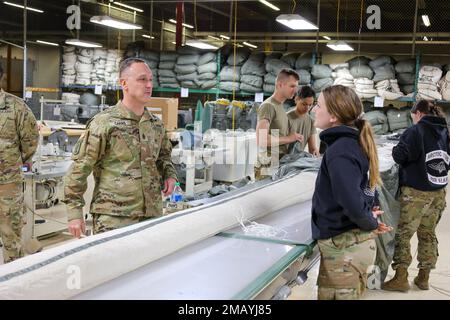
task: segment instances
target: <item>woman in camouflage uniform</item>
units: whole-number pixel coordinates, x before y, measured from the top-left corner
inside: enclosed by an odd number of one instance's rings
[[[440,109],[432,101],[422,100],[417,102],[411,110],[414,125],[403,133],[397,146],[393,148],[392,154],[394,159],[400,166],[400,202],[401,210],[399,222],[395,237],[395,248],[392,267],[396,272],[394,278],[382,285],[382,289],[393,291],[407,292],[410,288],[407,270],[412,261],[410,250],[410,239],[417,231],[418,245],[418,263],[419,272],[413,281],[421,290],[429,290],[428,282],[430,270],[435,268],[438,255],[437,240],[435,230],[446,204],[445,200],[446,186],[448,182],[449,158],[449,135],[446,120]]]

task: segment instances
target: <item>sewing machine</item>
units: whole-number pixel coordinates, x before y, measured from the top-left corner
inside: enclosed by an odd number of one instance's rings
[[[38,239],[50,234],[67,229],[67,214],[65,206],[62,202],[64,196],[63,191],[64,183],[63,179],[69,168],[72,162],[69,156],[52,156],[40,161],[40,170],[36,169],[32,171],[24,173],[25,181],[24,199],[26,223],[23,232],[23,237],[24,241],[31,239]]]
[[[178,143],[177,147],[173,148],[171,156],[173,163],[177,166],[182,166],[185,173],[185,194],[188,196],[192,196],[197,193],[206,192],[212,188],[213,184],[213,175],[214,149],[203,146],[202,136],[186,130],[184,131],[177,132],[173,139],[179,142]]]
[[[51,108],[59,108],[57,104],[64,102],[60,100],[48,100],[41,98],[41,107],[40,134],[38,148],[33,158],[33,163],[32,170],[24,173],[25,181],[24,195],[25,215],[26,223],[23,230],[23,234],[22,238],[25,243],[31,239],[38,239],[67,229],[67,215],[66,208],[62,201],[64,198],[64,178],[72,162],[70,159],[72,150],[76,142],[84,131],[85,126],[74,122],[70,122],[43,120],[44,116],[44,106],[48,106],[47,102],[55,103]]]

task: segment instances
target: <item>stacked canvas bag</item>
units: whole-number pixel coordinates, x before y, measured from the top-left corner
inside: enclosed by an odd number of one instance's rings
[[[378,92],[378,96],[388,100],[394,100],[404,96],[404,94],[402,93],[398,84],[397,79],[388,79],[386,80],[380,81],[375,84],[375,87]]]
[[[311,85],[311,75],[310,70],[307,65],[306,68],[308,69],[297,69],[297,62],[299,59],[300,55],[297,53],[285,53],[281,58],[281,60],[289,65],[291,69],[295,70],[299,77],[299,85],[302,86],[307,85]],[[300,62],[299,65],[301,64]]]
[[[363,118],[369,122],[371,124],[374,134],[381,135],[386,134],[389,130],[388,118],[387,117],[381,110],[373,110],[375,111],[371,111],[364,113]]]
[[[276,75],[272,73],[266,73],[264,77],[264,81],[263,88],[264,92],[273,93],[275,90]],[[282,54],[277,52],[273,52],[265,57],[264,64],[265,72],[268,72],[266,71],[266,67],[271,60],[280,60],[282,56]],[[288,66],[287,62],[286,64],[285,62],[285,66]]]
[[[71,85],[75,83],[76,74],[75,65],[77,61],[77,57],[75,51],[75,47],[71,46],[73,47],[63,47],[62,66],[62,80],[61,80],[63,85]]]
[[[171,88],[179,88],[180,86],[176,77],[175,71],[174,71],[178,55],[176,52],[161,52],[160,57],[158,68],[158,78],[160,87]]]
[[[93,62],[94,68],[91,73],[91,84],[94,85],[102,85],[106,84],[105,77],[105,71],[107,59],[108,51],[105,49],[100,48],[96,48],[95,50],[94,48],[93,58]]]
[[[264,63],[265,56],[264,53],[255,53],[250,55],[247,61],[242,65],[241,72],[241,79],[240,90],[246,92],[250,92],[254,93],[259,92],[263,92],[263,88],[264,76],[266,73]]]
[[[264,91],[270,93],[274,92],[275,88],[275,86],[276,78],[279,72],[283,69],[291,69],[289,64],[288,64],[280,59],[275,59],[275,58],[267,61],[265,66],[267,73],[264,78]]]
[[[443,67],[444,72],[446,72],[445,76],[440,80],[439,85],[441,91],[442,99],[449,101],[450,101],[450,64],[448,64]],[[443,111],[446,117],[447,123],[450,131],[450,109],[448,108],[442,108]]]
[[[354,89],[356,88],[354,84],[354,79],[350,72],[348,63],[342,63],[340,64],[330,64],[330,68],[331,68],[333,72],[331,74],[334,81],[333,85],[341,85]]]
[[[108,49],[107,52],[105,70],[104,76],[105,82],[106,85],[110,86],[114,86],[118,84],[119,72],[119,66],[121,58],[121,52],[118,50],[112,49]]]
[[[417,92],[416,99],[440,100],[443,98],[440,92],[439,93],[438,83],[442,76],[442,70],[435,66],[429,65],[425,65],[420,68],[417,88]]]
[[[197,79],[194,80],[198,88],[205,89],[210,89],[216,87],[217,83],[217,55],[213,52],[204,52],[199,58],[197,62],[197,70],[198,74]]]
[[[395,77],[395,71],[394,66],[395,62],[394,59],[388,56],[380,56],[370,62],[369,61],[369,65],[374,71],[374,76],[373,80],[375,83],[375,87],[377,91],[379,96],[385,99],[392,100],[398,99],[403,96],[403,93],[401,92]]]
[[[233,51],[227,58],[226,65],[222,69],[219,74],[219,80],[220,78],[219,86],[220,90],[229,91],[227,92],[235,91],[239,91],[240,89],[241,68],[246,61],[249,55],[249,50],[245,48],[240,48],[236,50],[236,55]]]
[[[378,92],[374,87],[374,83],[371,79],[364,77],[359,77],[361,78],[356,78],[354,81],[356,87],[355,91],[359,97],[365,99],[372,98],[376,96],[377,96]]]
[[[441,95],[442,95],[442,99],[449,101],[450,101],[450,71],[447,71],[445,75],[439,82],[439,86]]]
[[[197,63],[200,57],[200,52],[193,48],[186,46],[178,49],[178,55],[176,63],[175,68],[176,77],[181,87],[188,88],[197,88],[197,84],[195,82],[198,76],[197,67]]]
[[[403,132],[404,130],[412,125],[412,120],[410,114],[411,109],[409,108],[395,109],[397,108],[391,108],[387,111],[387,115],[389,126],[389,130],[392,132]]]
[[[350,74],[354,77],[355,91],[360,98],[371,98],[375,97],[378,93],[374,86],[373,77],[374,73],[369,65],[370,59],[363,56],[359,56],[354,58],[347,61],[349,65],[350,70]]]
[[[311,53],[301,53],[303,54],[299,55],[296,61],[295,65],[295,69],[298,70],[307,70],[309,73],[311,70],[313,65],[314,65],[312,57],[313,57],[313,54]]]
[[[314,80],[312,87],[315,91],[317,96],[319,95],[322,90],[333,85],[334,81],[332,77],[332,69],[327,65],[313,65],[311,70],[311,74]]]
[[[158,52],[151,51],[143,49],[140,49],[138,57],[144,60],[152,71],[153,79],[153,87],[158,87],[160,86],[158,82],[158,74],[159,54]]]
[[[400,90],[406,95],[411,97],[414,92],[414,88],[416,68],[416,63],[414,59],[410,59],[406,60],[400,61],[395,65],[396,76]]]
[[[312,81],[311,70],[313,65],[312,54],[313,53],[302,53],[302,54],[298,56],[295,62],[295,70],[299,76],[300,78],[299,85],[302,86],[307,85],[311,85]]]
[[[91,73],[94,67],[93,64],[93,56],[94,50],[88,48],[78,49],[77,60],[75,65],[76,75],[75,83],[82,85],[91,85]]]

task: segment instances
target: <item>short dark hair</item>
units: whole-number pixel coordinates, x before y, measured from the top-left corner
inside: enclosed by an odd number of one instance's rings
[[[315,92],[310,86],[303,86],[297,91],[297,95],[296,96],[302,99],[305,99],[311,97],[315,98],[316,93]]]
[[[434,101],[422,99],[422,100],[417,101],[413,107],[412,107],[410,112],[414,114],[418,112],[418,111],[424,114],[428,115],[432,115],[440,117],[445,118],[445,116],[441,108],[436,105]]]
[[[132,64],[137,63],[144,63],[150,68],[145,60],[137,57],[130,57],[122,60],[119,65],[119,77],[122,76],[123,72],[125,72]]]
[[[298,82],[299,80],[299,76],[297,72],[291,69],[283,68],[278,74],[276,78],[276,80],[277,82],[283,80],[284,80],[290,77],[290,76],[294,77]]]
[[[3,75],[3,68],[1,62],[0,63],[0,81]]]

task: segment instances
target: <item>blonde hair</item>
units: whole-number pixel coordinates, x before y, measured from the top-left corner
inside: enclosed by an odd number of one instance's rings
[[[382,184],[379,171],[379,167],[377,151],[373,133],[370,123],[362,118],[362,113],[363,109],[361,100],[353,90],[347,87],[340,85],[336,85],[327,88],[322,91],[323,96],[329,113],[337,118],[340,123],[344,125],[355,127],[359,130],[359,143],[361,146],[369,161],[369,184],[371,189],[373,189],[378,185]]]

